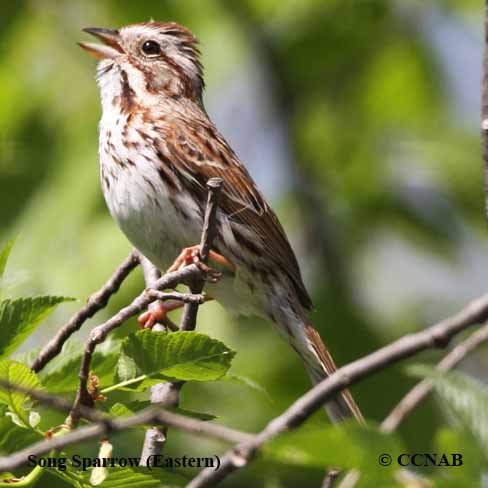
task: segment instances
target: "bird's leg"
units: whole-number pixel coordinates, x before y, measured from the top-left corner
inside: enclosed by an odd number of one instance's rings
[[[138,318],[139,325],[142,329],[151,328],[158,322],[173,330],[178,330],[178,328],[169,318],[167,314],[182,307],[184,302],[177,300],[169,300],[164,302],[160,301],[153,302],[145,313],[141,314]],[[201,261],[200,256],[200,245],[196,245],[190,247],[184,248],[167,272],[171,272],[179,270],[190,264],[195,264],[206,274],[210,281],[215,282],[220,278],[221,274]],[[235,273],[235,265],[223,256],[215,252],[210,250],[209,257],[210,261],[230,270]],[[206,295],[204,301],[214,300],[211,296]]]
[[[170,312],[176,310],[184,305],[180,300],[169,300],[164,302],[160,301],[157,301],[150,304],[147,311],[142,314],[138,317],[138,322],[141,329],[150,329],[157,323],[161,323],[171,329],[177,328],[166,315]]]
[[[142,314],[138,317],[138,322],[141,329],[151,329],[156,323],[160,323],[173,330],[178,330],[178,327],[171,321],[167,315],[170,312],[178,309],[184,306],[184,302],[180,300],[168,300],[163,302],[158,300],[158,301],[151,303],[147,311]],[[206,302],[214,299],[213,298],[205,294],[204,301]]]
[[[176,271],[192,263],[197,265],[203,271],[208,273],[212,269],[200,261],[200,245],[195,245],[183,249],[172,265],[168,270],[168,272]],[[209,260],[235,273],[235,265],[225,257],[211,250],[209,252]]]

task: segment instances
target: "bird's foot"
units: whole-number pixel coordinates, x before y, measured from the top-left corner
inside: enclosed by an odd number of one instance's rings
[[[194,246],[188,247],[183,249],[180,254],[175,260],[168,270],[168,272],[173,272],[181,269],[193,263],[195,264],[200,263],[201,265],[200,252],[200,248],[199,244]]]
[[[191,264],[195,264],[206,274],[210,281],[215,282],[221,277],[221,273],[201,261],[200,250],[200,245],[195,245],[183,249],[167,272],[171,272],[179,270]],[[211,250],[209,252],[209,260],[219,265],[228,269],[233,272],[235,272],[235,265],[223,256]]]
[[[152,302],[149,306],[147,311],[138,317],[138,321],[140,329],[152,329],[156,324],[160,324],[173,331],[179,330],[179,327],[171,321],[167,314],[184,306],[184,302],[179,300],[168,300],[163,302],[161,301]],[[204,302],[213,300],[213,297],[206,294],[204,297]]]
[[[164,302],[157,301],[150,304],[147,311],[142,314],[138,317],[138,321],[140,329],[152,329],[153,326],[158,323],[163,325],[172,330],[178,330],[178,328],[169,318],[167,314],[172,311],[182,307],[184,303],[178,300],[169,300]]]

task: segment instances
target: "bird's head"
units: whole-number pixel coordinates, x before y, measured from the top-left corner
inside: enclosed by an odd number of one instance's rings
[[[98,38],[104,44],[80,42],[80,46],[100,61],[98,69],[98,81],[104,97],[104,89],[114,90],[119,83],[120,95],[130,95],[139,100],[144,100],[150,97],[168,96],[173,98],[184,97],[200,101],[204,85],[202,67],[199,59],[198,40],[188,29],[176,23],[149,22],[130,25],[117,30],[98,28],[85,28],[84,31]]]

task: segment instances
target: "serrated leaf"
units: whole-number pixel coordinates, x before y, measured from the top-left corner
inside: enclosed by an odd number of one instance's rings
[[[178,474],[158,468],[152,470],[142,467],[136,468],[108,468],[108,475],[103,484],[103,488],[150,488],[154,487],[163,488],[167,488],[186,485],[188,480]]]
[[[11,251],[15,243],[16,239],[17,238],[12,238],[14,239],[9,240],[1,250],[0,253],[0,285],[1,285],[1,281],[3,277],[6,265]]]
[[[8,355],[12,352],[39,326],[41,322],[49,316],[59,303],[75,300],[73,298],[57,296],[39,296],[33,297],[13,299],[7,299],[0,302],[0,357],[4,357]]]
[[[2,419],[0,419],[0,451],[9,454],[17,451],[31,445],[35,442],[41,440],[41,436],[35,433],[33,430],[22,428],[14,424],[8,416],[4,415]]]
[[[394,459],[404,451],[401,443],[395,435],[382,433],[377,428],[360,426],[352,422],[342,423],[340,429],[333,425],[317,428],[302,428],[279,437],[264,447],[263,453],[265,458],[273,461],[291,465],[305,466],[322,469],[326,467],[339,466],[344,470],[358,468],[365,478],[372,478],[378,481],[383,480],[391,480],[394,471],[399,469],[395,462],[388,466],[381,466],[378,462],[379,457],[386,452]]]
[[[75,349],[71,345],[65,353],[64,347],[62,353],[58,357],[59,359],[40,373],[40,377],[44,386],[52,393],[66,393],[76,391],[79,385],[78,371],[83,352],[83,348],[81,344],[76,344]],[[93,356],[90,368],[99,379],[99,384],[101,388],[113,384],[114,371],[118,361],[119,356],[119,352],[111,352],[107,354],[95,352]]]
[[[9,416],[5,415],[9,412],[6,405],[0,404],[0,452],[9,454],[26,447],[41,439],[41,435],[39,433],[29,429],[22,428],[14,424]]]
[[[169,488],[187,485],[188,480],[185,477],[171,470],[157,468],[150,470],[143,467],[132,468],[108,467],[108,475],[101,486],[104,488]],[[93,488],[90,482],[91,470],[83,472],[77,470],[72,465],[68,464],[64,472],[54,468],[47,469],[49,473],[58,477],[76,488]]]
[[[440,372],[429,366],[415,365],[408,369],[411,374],[428,378],[432,383],[436,392],[441,399],[440,404],[452,422],[471,434],[477,442],[485,457],[488,458],[488,411],[486,407],[488,403],[488,388],[480,382],[457,371],[445,372]]]
[[[129,335],[123,343],[122,349],[123,353],[117,367],[118,378],[125,382],[158,375],[168,378],[189,381],[210,381],[220,379],[228,370],[235,353],[222,343],[203,334],[192,332],[175,332],[171,333],[144,331],[139,331]]]
[[[40,383],[36,374],[25,365],[19,362],[11,360],[0,360],[0,379],[8,382],[12,384],[18,385],[28,389],[36,389],[40,387]],[[19,392],[11,388],[6,388],[0,385],[0,402],[8,406],[11,412],[20,420],[24,427],[30,426],[29,419],[29,410],[25,405],[29,397],[27,394]]]

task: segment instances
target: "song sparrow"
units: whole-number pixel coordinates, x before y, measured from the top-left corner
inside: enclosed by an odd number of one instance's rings
[[[243,165],[208,117],[202,101],[204,82],[196,39],[188,29],[175,23],[148,22],[124,27],[119,30],[88,28],[83,30],[99,38],[104,44],[80,43],[81,47],[100,59],[97,75],[103,112],[100,124],[99,150],[101,182],[105,199],[112,215],[133,245],[161,270],[167,269],[183,249],[199,242],[206,200],[206,181],[218,175],[224,181],[218,216],[217,231],[212,258],[227,264],[228,269],[218,283],[207,285],[208,293],[233,312],[263,316],[271,321],[301,358],[313,383],[317,383],[337,368],[308,317],[312,303],[303,283],[297,261],[281,225]],[[352,415],[362,422],[362,414],[347,389],[326,406],[333,421]]]

